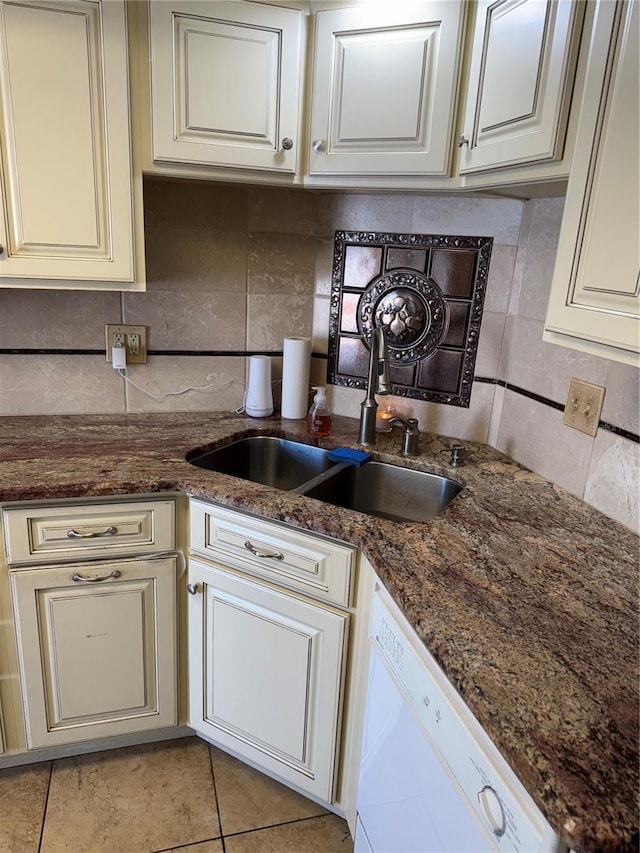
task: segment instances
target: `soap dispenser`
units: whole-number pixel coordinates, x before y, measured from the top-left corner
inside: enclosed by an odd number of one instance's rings
[[[309,411],[307,425],[309,434],[315,436],[327,436],[331,434],[332,428],[332,422],[331,415],[326,398],[326,389],[321,386],[312,386],[316,392],[313,403]]]

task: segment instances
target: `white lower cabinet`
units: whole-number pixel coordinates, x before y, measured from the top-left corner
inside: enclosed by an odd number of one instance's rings
[[[176,556],[157,557],[10,571],[10,585],[18,637],[19,662],[28,748],[64,745],[176,725]]]
[[[209,740],[327,803],[333,802],[347,629],[349,613],[220,566],[189,560],[189,635],[190,725]]]

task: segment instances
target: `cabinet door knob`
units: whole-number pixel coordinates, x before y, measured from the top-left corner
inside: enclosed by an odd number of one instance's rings
[[[97,583],[105,581],[112,578],[117,578],[121,576],[121,572],[118,570],[113,570],[109,575],[91,577],[77,573],[73,575],[71,579],[75,582],[92,583]]]
[[[469,138],[465,137],[464,133],[461,133],[458,137],[456,141],[457,147],[461,148],[465,145],[469,145]]]
[[[1,243],[0,246],[0,255],[4,254],[4,247]]]
[[[281,146],[283,150],[291,150],[293,147],[293,141],[292,139],[288,137],[284,137],[281,142]]]
[[[318,154],[320,153],[324,153],[325,149],[325,145],[324,140],[315,140],[312,144],[312,148],[313,152]]]
[[[189,583],[188,585],[187,583],[187,589],[190,595],[196,595],[198,592],[198,585]]]

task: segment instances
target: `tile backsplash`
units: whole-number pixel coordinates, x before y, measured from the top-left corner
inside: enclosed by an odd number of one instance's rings
[[[542,331],[564,199],[512,200],[394,194],[331,193],[145,179],[145,225],[148,285],[146,293],[126,294],[71,291],[0,290],[0,414],[229,410],[242,404],[245,374],[244,351],[279,352],[284,336],[312,336],[315,355],[327,355],[334,231],[347,229],[447,235],[481,235],[494,238],[470,409],[394,397],[395,408],[419,418],[421,429],[492,444],[632,528],[638,529],[640,444],[601,428],[593,439],[562,424],[562,413],[543,400],[564,404],[571,376],[606,386],[603,420],[637,436],[639,429],[638,370],[542,342]],[[150,362],[127,370],[134,382],[153,396],[125,383],[104,360],[104,324],[125,322],[149,326]],[[333,413],[358,417],[363,391],[330,385],[329,395]],[[326,382],[326,358],[315,357],[312,370],[313,384]],[[274,379],[280,376],[280,357],[273,357]],[[199,389],[163,396],[191,386]],[[37,350],[65,351],[45,355]]]

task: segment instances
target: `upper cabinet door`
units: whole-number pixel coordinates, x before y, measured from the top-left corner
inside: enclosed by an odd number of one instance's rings
[[[78,280],[99,287],[107,282],[133,282],[135,278],[133,223],[133,199],[129,112],[127,40],[123,0],[102,3],[79,0],[0,0],[0,133],[1,157],[0,202],[3,208],[0,218],[0,286],[29,286],[27,279],[49,280],[49,286],[79,287]]]
[[[299,11],[249,2],[217,0],[176,0],[151,3],[149,11],[151,67],[153,158],[160,161],[267,170],[291,174],[296,173],[303,14]]]
[[[570,177],[545,328],[545,340],[633,365],[639,365],[640,339],[640,201],[638,193],[640,169],[639,3],[611,1],[598,3],[578,133],[579,140]]]
[[[584,4],[567,0],[478,0],[464,124],[458,143],[462,149],[459,169],[461,174],[519,164],[558,159],[562,156],[577,50],[577,38],[584,11]]]
[[[310,135],[309,174],[390,175],[449,175],[453,124],[456,101],[464,12],[463,3],[420,0],[411,4],[391,3],[376,8],[364,7],[319,11],[316,15]]]

